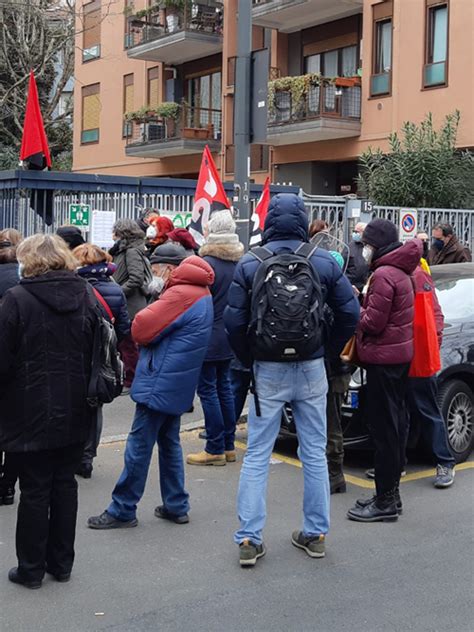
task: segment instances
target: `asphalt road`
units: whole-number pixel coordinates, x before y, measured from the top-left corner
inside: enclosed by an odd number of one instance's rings
[[[397,523],[364,525],[347,521],[344,513],[357,497],[371,493],[363,476],[363,464],[357,461],[346,470],[352,481],[346,494],[332,497],[332,525],[325,560],[311,559],[290,544],[291,531],[300,524],[302,477],[291,446],[283,444],[284,456],[273,459],[269,483],[268,520],[265,537],[268,553],[253,569],[240,569],[232,535],[236,526],[235,501],[240,463],[218,468],[187,467],[187,484],[192,498],[191,523],[180,527],[154,518],[153,510],[160,500],[155,459],[138,513],[139,525],[134,529],[105,532],[90,531],[85,525],[88,515],[100,513],[108,505],[111,490],[121,470],[124,444],[118,441],[101,446],[92,480],[80,480],[80,501],[74,573],[69,585],[46,579],[41,590],[31,591],[7,582],[6,573],[15,563],[14,546],[15,507],[0,507],[0,630],[18,632],[110,630],[114,632],[198,632],[335,631],[368,632],[443,631],[467,632],[472,630],[473,545],[473,463],[458,471],[454,487],[448,490],[434,490],[430,478],[420,478],[427,465],[410,464],[410,479],[402,484],[404,514]],[[182,434],[185,452],[202,447],[195,431]]]

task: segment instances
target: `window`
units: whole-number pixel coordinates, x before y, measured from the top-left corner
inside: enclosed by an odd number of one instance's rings
[[[152,68],[148,69],[147,76],[147,102],[150,107],[154,107],[158,106],[159,102],[159,67],[157,66]]]
[[[431,4],[428,0],[426,23],[426,37],[424,75],[424,79],[423,83],[424,87],[444,86],[447,82],[448,31],[448,4],[437,4],[433,6],[428,6]]]
[[[318,54],[307,56],[305,59],[305,73],[317,73],[327,77],[352,77],[357,74],[358,64],[357,46],[354,45]]]
[[[203,126],[214,123],[217,129],[217,121],[220,121],[221,101],[221,71],[188,79],[186,88],[187,92],[186,99],[191,107],[190,114],[191,120],[188,124],[193,127]]]
[[[134,111],[134,74],[126,74],[123,79],[123,111],[124,115],[128,112]],[[123,137],[127,138],[131,136],[133,131],[133,127],[132,123],[124,120],[123,129]]]
[[[95,143],[99,142],[100,115],[101,107],[100,98],[100,83],[82,87],[82,110],[81,133],[81,144]]]
[[[101,0],[93,0],[93,2],[83,5],[83,45],[82,58],[83,62],[91,61],[100,57],[101,16]]]
[[[127,49],[133,46],[133,34],[131,26],[131,22],[133,19],[133,14],[135,10],[134,5],[134,0],[124,0],[124,49]]]
[[[375,22],[374,39],[373,73],[371,77],[371,96],[390,94],[391,84],[392,46],[392,19],[387,19]]]

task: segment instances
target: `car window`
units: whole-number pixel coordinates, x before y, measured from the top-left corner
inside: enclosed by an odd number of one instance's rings
[[[462,279],[444,279],[436,282],[437,295],[446,321],[465,320],[474,320],[474,278],[464,278]]]

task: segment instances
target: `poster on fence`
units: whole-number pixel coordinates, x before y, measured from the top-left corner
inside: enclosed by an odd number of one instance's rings
[[[108,211],[92,210],[92,218],[90,240],[92,243],[104,249],[109,249],[114,243],[112,236],[113,229],[116,219],[116,211]]]

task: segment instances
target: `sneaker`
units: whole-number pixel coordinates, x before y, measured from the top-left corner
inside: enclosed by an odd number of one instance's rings
[[[136,527],[138,524],[138,520],[135,518],[131,520],[125,521],[119,520],[115,518],[110,514],[106,511],[98,516],[93,516],[88,519],[87,526],[92,529],[103,530],[107,529],[126,528]]]
[[[205,451],[188,455],[186,460],[187,464],[193,465],[210,466],[226,466],[226,458],[225,454],[218,454],[216,455],[208,453]]]
[[[365,471],[366,478],[373,480],[375,479],[375,468],[371,468]],[[407,473],[406,470],[403,470],[400,475],[401,478],[406,476]]]
[[[294,546],[303,550],[307,553],[307,555],[313,558],[321,558],[325,556],[325,536],[321,534],[317,536],[305,536],[302,531],[293,531],[291,541]]]
[[[30,581],[24,579],[21,575],[17,566],[9,570],[8,577],[9,581],[16,584],[22,585],[27,588],[32,589],[37,589],[41,588],[42,580],[38,580]]]
[[[237,459],[236,452],[235,450],[226,450],[225,453],[226,462],[236,462]]]
[[[266,551],[265,547],[263,543],[259,544],[254,544],[251,540],[245,539],[240,543],[239,548],[240,566],[244,567],[247,566],[255,566],[257,560],[265,555]]]
[[[455,473],[454,468],[445,466],[438,464],[436,468],[436,474],[434,482],[434,488],[445,488],[449,487],[454,483]]]
[[[189,515],[187,514],[182,515],[178,515],[168,512],[164,506],[157,506],[155,509],[154,514],[156,517],[164,519],[173,522],[177,524],[185,524],[189,523]]]

